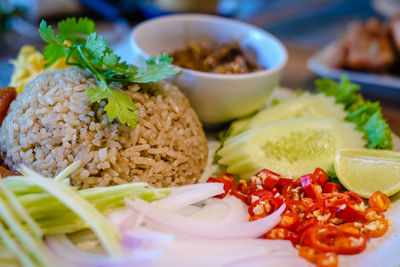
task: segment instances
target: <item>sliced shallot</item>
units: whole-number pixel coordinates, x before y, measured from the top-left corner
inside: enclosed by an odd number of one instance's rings
[[[195,237],[215,239],[253,238],[259,237],[271,229],[278,224],[281,218],[280,216],[285,208],[284,204],[276,211],[266,217],[256,221],[240,223],[222,224],[201,221],[190,218],[168,211],[163,210],[140,199],[132,200],[126,198],[125,201],[126,205],[138,216],[142,214],[145,220],[169,230],[169,231]]]
[[[223,184],[221,183],[201,183],[203,184],[198,184],[182,186],[173,189],[171,195],[163,199],[151,203],[158,206],[158,208],[166,210],[178,210],[187,206],[194,203],[204,200],[219,194],[224,193]]]
[[[79,248],[64,235],[54,235],[52,236],[47,236],[45,241],[48,249],[49,258],[54,262],[54,266],[64,267],[68,266],[81,267],[114,267],[137,266],[147,266],[151,264],[163,255],[164,253],[162,249],[143,250],[138,248],[134,250],[123,251],[122,256],[115,258],[105,255],[85,251]]]

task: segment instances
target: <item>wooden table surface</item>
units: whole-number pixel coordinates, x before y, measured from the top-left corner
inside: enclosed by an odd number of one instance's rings
[[[285,42],[285,45],[288,50],[289,56],[288,64],[287,65],[282,78],[281,85],[286,87],[295,89],[299,88],[310,91],[315,91],[314,83],[319,77],[311,72],[306,65],[307,59],[316,51],[315,48],[303,47],[293,43]],[[372,101],[379,101],[381,105],[384,117],[385,117],[394,133],[400,136],[400,99],[389,99],[379,96],[371,95],[363,93],[364,97]]]

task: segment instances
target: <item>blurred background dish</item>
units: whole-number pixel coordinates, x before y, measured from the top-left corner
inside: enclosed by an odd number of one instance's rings
[[[246,116],[263,106],[274,88],[278,86],[280,77],[287,60],[287,52],[283,45],[273,36],[257,27],[230,19],[207,15],[173,15],[151,20],[138,25],[132,32],[131,43],[133,50],[133,61],[136,65],[143,66],[150,55],[155,56],[164,52],[171,54],[175,51],[183,49],[192,43],[206,41],[215,46],[238,42],[246,57],[259,64],[262,69],[254,72],[241,74],[227,74],[211,73],[181,68],[181,73],[172,78],[172,82],[180,87],[188,97],[202,122],[209,125],[229,121],[235,118]]]

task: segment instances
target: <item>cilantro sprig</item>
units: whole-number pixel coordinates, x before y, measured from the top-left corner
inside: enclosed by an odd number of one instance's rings
[[[147,69],[141,69],[135,66],[122,61],[109,47],[109,42],[103,39],[103,37],[96,34],[95,23],[91,20],[87,18],[69,18],[58,23],[59,35],[56,35],[52,27],[47,25],[46,21],[43,20],[40,24],[39,32],[41,37],[47,44],[43,51],[46,62],[46,67],[50,66],[60,58],[66,57],[66,65],[72,65],[87,69],[91,72],[98,82],[98,87],[87,88],[85,92],[91,102],[100,102],[104,100],[108,101],[103,110],[110,119],[118,119],[121,123],[126,124],[131,127],[135,127],[137,123],[138,117],[136,113],[136,107],[131,98],[127,95],[110,87],[110,82],[133,83],[149,83],[164,79],[168,76],[177,74],[178,70],[171,65],[173,58],[169,58],[167,53],[158,56],[157,58],[151,57],[146,61]]]

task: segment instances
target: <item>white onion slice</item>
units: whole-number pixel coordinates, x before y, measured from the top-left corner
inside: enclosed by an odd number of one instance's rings
[[[123,208],[112,211],[107,216],[107,217],[118,229],[120,232],[124,232],[131,229],[135,226],[137,220],[137,216],[131,212],[128,208]]]
[[[263,255],[263,256],[243,258],[239,260],[230,262],[230,263],[223,265],[223,267],[264,267],[269,266],[290,267],[294,266],[299,267],[306,267],[311,266],[309,267],[315,266],[306,260],[296,255]]]
[[[166,210],[178,210],[192,204],[209,198],[219,194],[224,193],[223,184],[221,183],[200,183],[202,184],[197,184],[182,186],[173,189],[171,195],[163,199],[156,201],[152,202],[152,205],[156,205],[158,208]]]
[[[197,184],[182,186],[173,189],[171,195],[163,199],[153,202],[149,205],[155,206],[160,209],[173,211],[183,209],[194,203],[204,200],[224,192],[222,183],[204,183],[202,184]],[[108,215],[108,219],[122,232],[126,231],[135,227],[137,220],[138,216],[131,212],[127,212],[124,208],[113,211]]]
[[[95,253],[91,253],[80,249],[74,244],[64,235],[51,235],[46,237],[45,241],[47,246],[50,260],[53,261],[54,265],[60,267],[66,266],[83,267],[114,267],[137,266],[146,266],[154,262],[164,254],[162,249],[144,250],[140,249],[123,251],[122,256],[115,258],[105,255]]]
[[[237,198],[233,196],[228,196],[221,200],[221,202],[225,203],[229,206],[231,210],[220,223],[225,223],[242,222],[246,222],[248,219],[248,206],[240,200]]]
[[[143,214],[144,218],[150,222],[167,229],[173,232],[195,237],[215,239],[251,238],[256,238],[267,232],[279,223],[281,214],[285,208],[284,203],[278,210],[264,218],[251,222],[226,224],[222,224],[207,222],[203,222],[174,213],[160,209],[140,199],[132,200],[126,198],[125,201],[126,205],[137,215]]]
[[[156,265],[157,267],[162,266],[221,266],[228,263],[250,257],[256,257],[264,255],[286,255],[297,256],[297,251],[289,241],[283,240],[249,239],[214,240],[206,239],[191,238],[178,240],[170,244],[165,247],[165,256],[158,261]]]
[[[174,236],[170,234],[162,232],[154,231],[149,229],[143,228],[139,228],[141,229],[127,231],[123,233],[121,241],[123,246],[135,249],[141,248],[142,249],[152,249],[164,246],[174,241]]]
[[[248,221],[248,206],[246,205],[240,200],[233,196],[228,196],[222,199],[213,199],[202,208],[188,217],[199,220],[205,221],[209,221],[223,224],[226,223],[237,223],[244,222]]]

